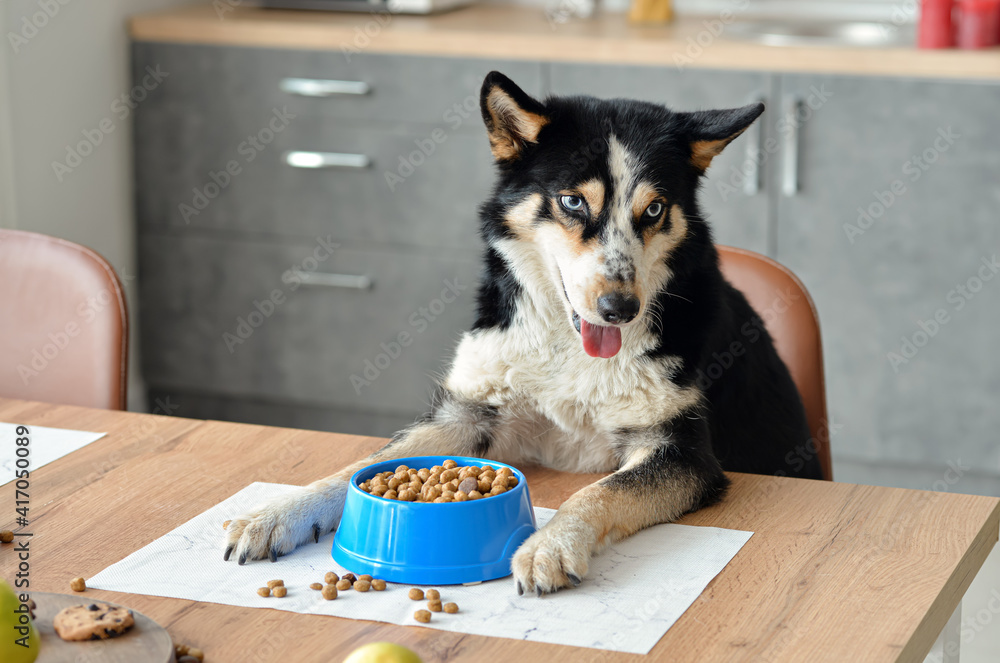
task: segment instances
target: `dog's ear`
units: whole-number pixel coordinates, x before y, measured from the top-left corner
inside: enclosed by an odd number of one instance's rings
[[[518,158],[527,144],[537,142],[538,133],[549,122],[544,105],[528,95],[507,77],[496,71],[492,71],[486,77],[482,86],[480,101],[482,114],[488,133],[493,155],[499,161],[511,161]]]
[[[703,173],[708,168],[713,158],[722,152],[724,148],[750,126],[764,112],[764,103],[758,103],[734,109],[699,111],[686,114],[689,128],[688,136],[691,148],[691,163]]]

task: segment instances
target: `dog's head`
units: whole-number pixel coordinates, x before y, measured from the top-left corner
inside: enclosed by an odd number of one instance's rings
[[[642,321],[674,272],[676,258],[698,232],[707,244],[709,235],[696,206],[695,195],[699,179],[714,158],[764,111],[762,103],[732,110],[677,113],[655,104],[617,99],[604,101],[588,97],[550,98],[543,103],[529,96],[504,75],[494,71],[486,77],[481,92],[481,109],[501,176],[493,197],[482,209],[487,240],[507,248],[500,253],[529,252],[538,260],[521,262],[520,269],[542,272],[519,275],[526,281],[541,279],[561,298],[569,322],[580,332],[585,351],[591,356],[611,357],[621,349],[621,327]]]

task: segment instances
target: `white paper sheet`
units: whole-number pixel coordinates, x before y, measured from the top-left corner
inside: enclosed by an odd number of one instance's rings
[[[456,601],[460,608],[459,614],[434,613],[430,624],[417,624],[412,614],[426,605],[405,598],[410,586],[391,584],[385,592],[342,592],[335,601],[326,601],[308,584],[321,581],[326,571],[346,572],[331,560],[332,533],[274,562],[262,561],[240,565],[222,560],[224,532],[221,524],[264,500],[300,489],[282,484],[255,483],[88,580],[88,587],[131,593],[370,620],[474,634],[646,654],[751,537],[751,532],[668,524],[647,529],[596,556],[582,585],[541,598],[517,596],[510,578],[469,586],[440,586],[442,602]],[[255,590],[276,578],[283,579],[289,594],[283,598],[261,598]],[[535,508],[539,527],[555,513],[550,509]]]
[[[82,447],[103,437],[107,433],[79,431],[28,425],[29,433],[29,470],[33,471]],[[16,431],[20,424],[4,423],[0,422],[0,485],[8,483],[15,478],[17,456]]]

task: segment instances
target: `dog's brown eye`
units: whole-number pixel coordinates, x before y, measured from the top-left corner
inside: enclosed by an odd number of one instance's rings
[[[567,195],[562,195],[559,200],[561,206],[568,211],[573,212],[579,212],[584,211],[584,202],[581,196]]]
[[[662,203],[654,202],[647,207],[643,215],[648,219],[654,219],[659,217],[663,211],[663,207]]]

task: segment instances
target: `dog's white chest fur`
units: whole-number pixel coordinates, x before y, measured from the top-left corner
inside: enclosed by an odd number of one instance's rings
[[[494,449],[565,471],[584,472],[613,471],[620,463],[614,449],[615,432],[624,429],[638,429],[659,424],[698,401],[698,393],[676,387],[670,380],[671,362],[663,360],[651,360],[642,356],[651,342],[648,332],[639,325],[623,329],[623,349],[611,359],[592,358],[583,351],[581,340],[557,299],[539,306],[536,298],[521,299],[515,322],[506,330],[488,329],[465,334],[460,344],[444,386],[460,397],[494,405],[522,419],[509,436],[495,442],[502,448]]]

